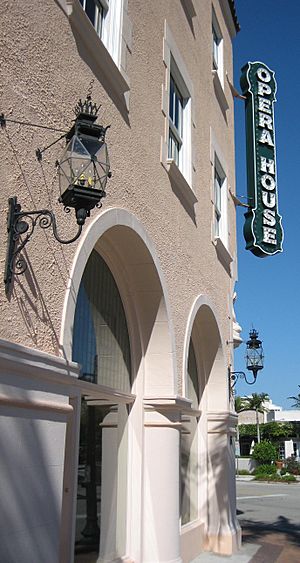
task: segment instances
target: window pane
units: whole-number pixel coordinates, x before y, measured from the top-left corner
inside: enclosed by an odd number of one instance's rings
[[[94,26],[95,24],[95,14],[96,8],[94,0],[86,0],[85,12],[92,23]]]
[[[100,38],[102,35],[102,31],[104,15],[104,9],[102,5],[101,4],[97,4],[96,11],[96,15],[95,28],[98,35]]]
[[[75,314],[73,344],[73,360],[81,364],[82,368],[81,378],[91,382],[108,386],[126,392],[130,392],[130,374],[131,370],[129,337],[124,309],[117,286],[109,269],[102,257],[94,250],[89,259],[84,272],[78,295]]]
[[[169,132],[169,141],[168,154],[168,158],[173,159],[178,166],[179,164],[179,153],[180,147],[179,143],[173,134],[171,130]]]
[[[216,172],[215,181],[215,206],[217,211],[221,214],[221,181],[220,177],[219,177]]]
[[[173,123],[174,121],[174,82],[172,76],[170,76],[170,87],[169,106],[169,115]]]
[[[213,67],[216,71],[218,68],[218,52],[220,40],[219,39],[213,26],[212,30],[213,40]]]

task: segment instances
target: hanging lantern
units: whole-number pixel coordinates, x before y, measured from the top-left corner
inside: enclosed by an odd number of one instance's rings
[[[245,356],[247,368],[250,371],[252,371],[255,378],[256,379],[258,371],[263,369],[264,365],[264,358],[262,345],[262,341],[258,339],[258,333],[255,329],[251,329],[249,336],[251,338],[247,341],[247,345],[246,358]]]
[[[75,108],[76,118],[74,124],[66,136],[67,145],[61,159],[58,163],[60,195],[59,200],[66,208],[74,208],[78,224],[83,225],[90,212],[96,206],[101,208],[101,199],[106,195],[105,191],[107,180],[111,175],[107,146],[105,140],[105,135],[109,126],[105,128],[101,125],[95,124],[99,107],[92,103],[90,94],[83,103],[81,99]]]

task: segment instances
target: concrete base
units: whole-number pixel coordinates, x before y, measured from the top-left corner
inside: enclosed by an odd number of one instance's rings
[[[221,534],[214,535],[212,534],[208,534],[205,539],[204,544],[204,550],[213,552],[218,554],[225,555],[231,555],[235,553],[241,549],[242,533],[241,529],[239,526],[236,530]]]
[[[182,562],[185,563],[190,563],[197,555],[203,551],[204,533],[204,524],[198,521],[185,525],[181,530],[180,542]]]

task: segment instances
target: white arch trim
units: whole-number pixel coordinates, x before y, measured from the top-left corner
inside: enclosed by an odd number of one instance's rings
[[[77,295],[84,270],[89,257],[97,242],[106,231],[115,226],[124,226],[129,228],[137,234],[143,242],[151,255],[154,264],[161,284],[167,315],[169,326],[172,350],[174,354],[174,369],[176,365],[175,350],[175,337],[166,283],[162,269],[154,245],[149,237],[140,221],[130,212],[121,208],[112,208],[104,211],[93,220],[82,235],[74,257],[64,301],[60,337],[60,343],[61,353],[67,360],[71,360],[72,356],[72,329],[75,311]],[[176,375],[174,372],[174,377],[176,380]]]
[[[186,377],[188,365],[188,359],[189,347],[190,341],[195,319],[199,311],[202,306],[207,306],[210,310],[213,316],[217,326],[220,336],[220,340],[223,353],[224,349],[223,345],[224,341],[217,312],[215,307],[212,301],[208,296],[204,294],[200,294],[195,300],[191,308],[188,318],[186,328],[184,344],[183,357],[183,370],[182,375],[183,389],[183,393],[185,397],[186,391]]]

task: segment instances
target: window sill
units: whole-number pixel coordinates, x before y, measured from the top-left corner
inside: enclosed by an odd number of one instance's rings
[[[97,34],[95,29],[83,10],[79,0],[66,0],[67,14],[72,28],[79,52],[81,51],[80,42],[88,53],[88,58],[85,53],[83,59],[90,67],[98,80],[103,84],[109,95],[112,94],[112,97],[116,97],[125,105],[128,113],[128,105],[125,93],[129,91],[130,87],[128,78],[122,70],[118,68],[107,49]]]
[[[230,273],[230,266],[233,261],[233,258],[228,250],[222,241],[219,237],[216,237],[213,241],[213,243],[215,247],[217,255],[220,261],[229,273]]]
[[[165,167],[169,176],[171,182],[175,187],[178,192],[183,196],[188,203],[192,206],[198,201],[194,192],[192,188],[186,179],[173,159],[167,159]]]
[[[217,98],[223,112],[226,112],[229,108],[229,107],[226,96],[225,95],[224,89],[221,83],[217,70],[212,70],[213,79],[213,83],[216,95]]]

